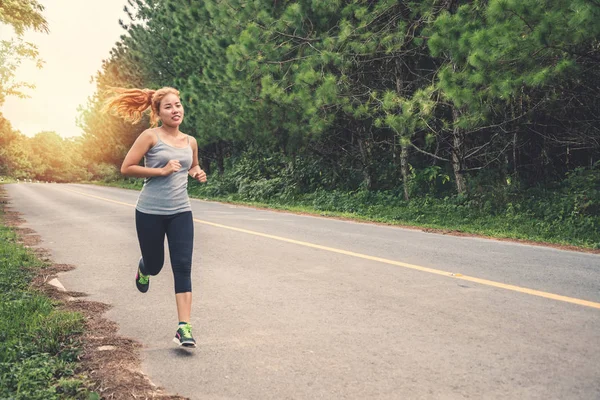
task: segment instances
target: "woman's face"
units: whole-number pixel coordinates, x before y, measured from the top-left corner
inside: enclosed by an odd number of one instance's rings
[[[159,117],[163,124],[172,127],[177,127],[182,123],[184,115],[184,109],[182,105],[178,96],[169,92],[162,100],[160,104]]]

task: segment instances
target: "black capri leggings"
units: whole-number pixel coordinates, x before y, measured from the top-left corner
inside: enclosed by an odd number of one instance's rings
[[[136,228],[143,261],[142,274],[156,276],[161,270],[164,264],[164,239],[166,234],[168,241],[170,258],[174,276],[175,293],[191,292],[191,271],[194,229],[191,211],[170,215],[161,215],[147,214],[136,210]]]

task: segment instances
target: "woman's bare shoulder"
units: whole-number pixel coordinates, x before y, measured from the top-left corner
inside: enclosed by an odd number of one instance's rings
[[[137,140],[142,141],[148,144],[150,146],[148,147],[153,147],[158,142],[156,128],[150,128],[145,130],[139,135]]]
[[[140,136],[144,135],[143,136],[156,138],[158,133],[158,131],[157,133],[158,128],[149,128],[145,130],[140,134]]]
[[[197,141],[195,137],[190,135],[186,135],[188,138],[189,142],[192,147],[197,148]]]

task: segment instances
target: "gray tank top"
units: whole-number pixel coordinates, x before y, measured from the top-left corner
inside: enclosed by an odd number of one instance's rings
[[[188,146],[184,148],[179,148],[171,146],[163,142],[157,134],[158,142],[144,155],[144,166],[152,168],[161,168],[166,165],[169,160],[178,160],[181,164],[181,169],[168,176],[151,177],[145,178],[143,187],[138,199],[136,207],[139,211],[149,214],[165,215],[169,215],[192,210],[187,192],[188,172],[192,164],[193,154],[188,135]]]

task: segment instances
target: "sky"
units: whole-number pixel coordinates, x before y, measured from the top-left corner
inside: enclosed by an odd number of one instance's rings
[[[36,90],[25,89],[31,98],[22,100],[10,95],[0,110],[11,123],[13,128],[28,136],[33,136],[40,131],[54,131],[64,137],[72,137],[81,135],[81,129],[77,127],[78,107],[87,103],[87,98],[95,93],[95,84],[90,81],[101,67],[102,60],[109,57],[109,53],[121,35],[125,33],[118,23],[119,18],[129,21],[123,10],[126,0],[38,0],[45,8],[43,14],[49,24],[50,34],[30,32],[25,33],[25,40],[36,45],[45,64],[41,70],[37,69],[33,63],[23,63],[17,72],[16,80],[36,84]],[[3,40],[13,30],[3,26],[0,31],[0,36]]]

